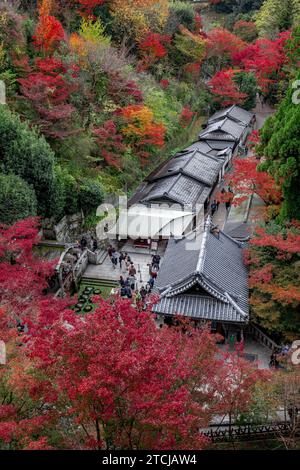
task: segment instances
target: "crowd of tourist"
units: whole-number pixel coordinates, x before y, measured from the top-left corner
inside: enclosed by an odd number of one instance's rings
[[[138,273],[135,265],[130,256],[127,252],[118,252],[112,245],[108,245],[107,252],[112,264],[112,269],[118,269],[118,265],[121,273],[119,280],[120,292],[121,297],[133,298],[137,301],[145,302],[146,298],[151,292],[154,286],[155,281],[160,265],[161,257],[157,254],[152,255],[151,263],[149,263],[149,278],[147,283],[139,288],[137,276]]]

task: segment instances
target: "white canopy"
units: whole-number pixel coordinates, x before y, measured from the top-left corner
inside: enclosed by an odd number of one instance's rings
[[[110,238],[114,238],[118,235],[121,238],[128,238],[136,239],[140,238],[145,239],[154,239],[160,236],[169,237],[172,235],[180,238],[186,229],[192,221],[195,214],[191,212],[180,210],[157,207],[147,207],[143,205],[135,205],[126,210],[121,211],[117,223],[109,230],[108,235]]]

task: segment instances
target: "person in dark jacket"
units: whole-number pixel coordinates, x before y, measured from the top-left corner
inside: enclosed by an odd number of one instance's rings
[[[86,248],[87,246],[87,241],[85,237],[82,237],[80,243],[80,245],[83,252]]]
[[[215,199],[211,205],[211,216],[213,217],[215,213],[216,212],[218,207],[217,204],[216,200]]]
[[[93,237],[91,237],[91,247],[93,252],[97,251],[98,247],[98,243],[96,239]]]

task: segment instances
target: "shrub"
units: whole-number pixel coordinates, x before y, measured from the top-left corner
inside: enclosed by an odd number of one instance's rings
[[[78,201],[80,207],[84,212],[88,213],[92,212],[93,209],[97,208],[99,204],[103,201],[103,190],[101,184],[95,180],[86,178],[81,182],[79,189]]]
[[[44,216],[51,215],[51,208],[49,201],[54,183],[54,154],[49,145],[43,137],[39,135],[35,129],[29,129],[27,123],[21,122],[19,117],[10,111],[4,106],[0,106],[0,170],[4,173],[13,173],[19,176],[34,188],[38,204],[38,214]]]
[[[60,182],[61,187],[62,185],[63,191],[63,200],[62,200],[64,207],[64,213],[69,214],[75,214],[78,210],[78,191],[76,179],[69,173],[66,169],[59,166],[55,168],[56,177]]]
[[[8,175],[0,174],[0,222],[8,225],[12,224],[18,220],[26,218],[30,216],[35,216],[37,212],[37,203],[34,191],[26,182],[16,175],[10,174]]]
[[[195,11],[193,5],[182,1],[175,1],[170,4],[169,10],[169,14],[167,22],[165,26],[165,30],[167,34],[173,35],[177,31],[179,26],[182,25],[189,29],[189,30],[193,30],[195,25]]]

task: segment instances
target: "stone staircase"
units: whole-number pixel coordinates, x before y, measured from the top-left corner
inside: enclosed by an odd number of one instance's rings
[[[118,281],[103,279],[98,279],[85,276],[83,276],[80,285],[82,287],[87,287],[85,286],[98,288],[102,286],[107,287],[113,288],[119,286],[119,285]]]

